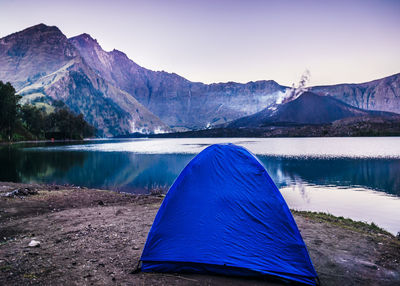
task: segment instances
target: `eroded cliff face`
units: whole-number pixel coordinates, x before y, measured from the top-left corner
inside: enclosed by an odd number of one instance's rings
[[[108,52],[104,51],[98,43],[86,33],[69,39],[78,50],[88,64],[101,76],[119,88],[131,94],[142,104],[172,127],[203,128],[208,125],[222,123],[257,112],[274,102],[280,92],[284,92],[286,88],[273,81],[262,81],[243,84],[231,82],[207,85],[202,83],[192,82],[174,73],[152,71],[139,66],[131,60],[122,52],[115,50]]]
[[[134,96],[137,100],[171,127],[182,127],[195,129],[224,123],[259,112],[275,103],[278,98],[282,96],[288,88],[273,81],[260,81],[243,84],[233,82],[212,84],[207,85],[199,82],[192,82],[176,74],[172,73],[151,71],[136,64],[123,53],[116,50],[109,52],[104,51],[95,39],[86,34],[68,39],[78,50],[88,64],[100,75],[119,88]],[[347,84],[331,86],[314,87],[309,90],[321,95],[330,95],[351,105],[362,109],[400,112],[400,74],[379,80],[361,84]]]
[[[87,64],[78,51],[61,32],[58,28],[41,24],[0,39],[0,80],[9,81],[16,87],[18,93],[23,96],[22,103],[37,103],[49,105],[55,100],[61,100],[74,112],[83,114],[85,119],[99,130],[99,135],[107,136],[137,132],[155,132],[166,131],[170,129],[160,119],[149,111],[128,93],[116,87],[100,76]]]
[[[343,84],[328,86],[320,86],[312,87],[311,90],[316,93],[322,95],[330,95],[353,106],[369,110],[389,111],[391,112],[400,113],[400,74],[396,74],[391,76],[369,82],[358,84]]]

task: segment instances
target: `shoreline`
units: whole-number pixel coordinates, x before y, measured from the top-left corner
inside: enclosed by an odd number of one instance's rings
[[[138,285],[213,285],[220,284],[243,285],[280,285],[272,281],[223,276],[188,274],[152,274],[146,273],[132,274],[141,253],[149,230],[163,197],[154,195],[134,195],[72,186],[12,183],[0,182],[0,284],[8,285],[62,285],[79,285],[83,284],[108,285]],[[356,284],[393,285],[400,282],[400,239],[372,224],[368,224],[327,214],[291,210],[305,242],[317,272],[323,285],[351,285]],[[3,197],[6,192],[28,187],[33,194],[17,197]],[[40,241],[40,247],[28,247],[29,242],[33,239]]]
[[[372,137],[370,138],[383,137],[400,137],[400,134],[379,134],[375,135],[371,134],[359,135],[334,135],[330,136],[324,135],[319,136],[317,135],[296,135],[290,136],[284,135],[262,136],[257,136],[257,134],[249,132],[249,134],[237,131],[237,133],[229,132],[213,134],[208,134],[210,128],[205,130],[201,130],[180,132],[176,132],[152,134],[147,134],[137,133],[125,135],[119,135],[108,137],[98,137],[78,139],[67,139],[63,140],[59,139],[53,141],[48,139],[42,140],[33,140],[11,141],[0,141],[0,145],[26,144],[33,143],[51,143],[74,142],[81,142],[93,140],[93,141],[100,140],[106,140],[141,139],[162,139],[199,138],[365,138]]]
[[[58,140],[47,140],[49,139],[43,140],[33,140],[15,141],[0,141],[0,145],[7,145],[20,144],[39,143],[54,143],[73,142],[81,142],[91,139],[95,140],[95,138],[85,138],[80,140],[76,139],[72,139]]]

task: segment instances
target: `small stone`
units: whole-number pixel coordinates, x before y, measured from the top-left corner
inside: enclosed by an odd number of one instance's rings
[[[40,241],[35,240],[31,240],[31,241],[28,246],[31,247],[40,247]]]
[[[28,188],[19,188],[21,189],[16,189],[12,191],[5,194],[4,195],[4,196],[9,197],[19,197],[23,196],[34,195],[38,193],[36,190]]]

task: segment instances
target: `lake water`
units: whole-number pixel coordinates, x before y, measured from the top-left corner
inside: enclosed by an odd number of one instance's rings
[[[68,184],[134,193],[147,193],[152,189],[157,188],[166,191],[180,172],[195,155],[210,144],[230,142],[245,147],[255,154],[263,163],[292,209],[303,210],[321,211],[362,221],[373,222],[395,234],[400,231],[400,137],[375,138],[222,138],[168,139],[92,140],[75,143],[47,143],[4,145],[0,147],[0,181],[29,182]]]

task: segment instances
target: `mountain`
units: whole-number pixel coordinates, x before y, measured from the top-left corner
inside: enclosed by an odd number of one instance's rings
[[[246,127],[252,127],[281,126],[306,125],[314,125],[331,123],[335,121],[347,118],[360,117],[360,118],[373,116],[378,117],[391,117],[395,115],[394,113],[375,111],[368,111],[354,107],[330,96],[323,96],[310,92],[305,92],[297,98],[286,103],[267,108],[262,111],[252,115],[238,119],[228,124],[227,127],[231,128]]]
[[[223,123],[257,112],[274,102],[287,89],[273,81],[260,81],[243,84],[231,82],[207,85],[190,81],[176,74],[162,71],[152,71],[139,66],[117,49],[107,53],[88,33],[67,39],[58,28],[40,24],[0,39],[0,80],[9,81],[16,87],[18,93],[23,96],[22,103],[33,103],[51,110],[51,106],[55,100],[62,100],[74,112],[83,113],[86,120],[100,130],[104,136],[137,132],[150,132],[169,131],[172,126],[177,130],[203,128],[208,125]]]
[[[400,136],[400,115],[395,113],[379,111],[370,111],[351,106],[341,101],[330,96],[324,96],[309,92],[305,92],[293,100],[280,104],[275,104],[258,113],[235,120],[229,123],[219,125],[212,128],[194,131],[174,133],[149,135],[153,138],[193,138],[198,137],[202,138],[207,137],[321,137],[366,136]],[[126,137],[141,137],[138,133]]]
[[[260,81],[243,84],[231,82],[207,85],[202,83],[192,82],[176,74],[172,73],[151,71],[136,64],[123,53],[117,50],[109,52],[104,51],[95,39],[91,38],[87,33],[71,38],[70,42],[77,48],[84,59],[99,75],[114,85],[130,94],[167,124],[172,127],[203,128],[208,125],[222,123],[260,111],[268,105],[274,103],[276,98],[287,89],[273,81]]]
[[[68,39],[58,28],[40,24],[0,39],[0,79],[4,82],[10,81],[16,88],[18,93],[23,96],[22,103],[32,103],[52,111],[52,106],[56,100],[61,100],[74,112],[84,114],[85,119],[99,130],[101,135],[120,135],[137,132],[151,133],[197,129],[221,125],[248,116],[258,117],[264,114],[268,115],[276,105],[277,100],[286,95],[288,88],[270,80],[242,83],[229,82],[225,83],[206,84],[190,81],[174,73],[149,70],[137,64],[121,51],[115,50],[108,52],[103,50],[99,43],[88,34],[84,34]],[[312,87],[310,91],[318,94],[335,98],[357,108],[396,112],[400,113],[400,73],[392,76],[367,83]],[[324,118],[317,116],[316,123]]]
[[[384,78],[364,83],[356,84],[342,84],[327,86],[316,86],[311,88],[310,91],[322,95],[328,95],[336,98],[353,106],[368,110],[376,110],[400,113],[400,73]]]
[[[114,86],[95,72],[86,62],[75,47],[57,27],[51,27],[41,24],[0,39],[0,76],[1,80],[10,82],[15,86],[18,93],[23,96],[22,103],[32,102],[51,109],[51,104],[56,100],[61,100],[74,112],[83,114],[85,119],[99,130],[101,135],[107,136],[138,131],[151,132],[170,129],[158,117],[153,114],[128,93]]]
[[[54,72],[61,67],[74,60],[78,55],[76,49],[70,44],[66,38],[57,27],[49,27],[42,24],[31,27],[21,32],[16,33],[0,39],[0,79],[5,79],[11,82],[17,90],[23,87],[31,84],[44,75]]]

